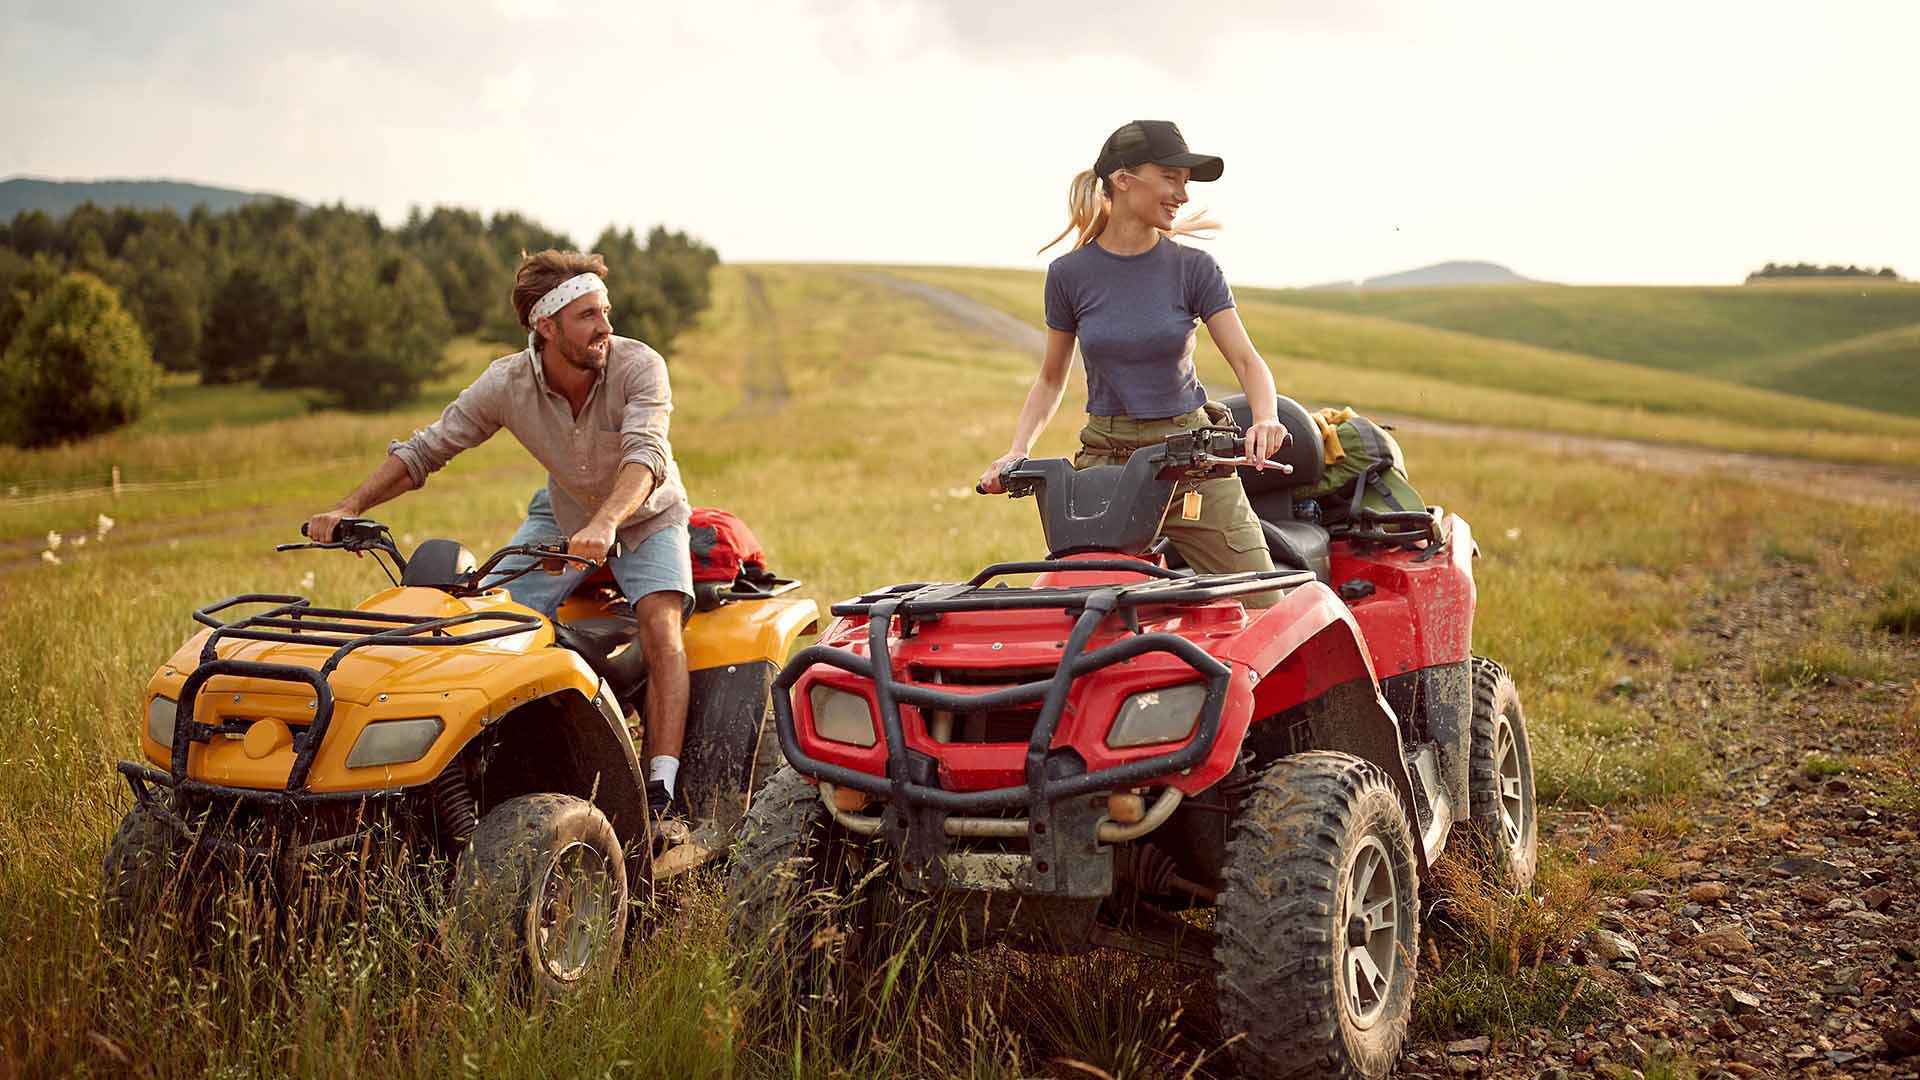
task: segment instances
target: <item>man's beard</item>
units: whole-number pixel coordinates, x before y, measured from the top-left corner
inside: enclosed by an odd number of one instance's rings
[[[597,372],[605,369],[606,355],[594,351],[592,346],[598,342],[592,342],[584,346],[577,346],[563,338],[555,340],[560,358],[566,364],[579,370]],[[599,340],[609,341],[610,337]]]

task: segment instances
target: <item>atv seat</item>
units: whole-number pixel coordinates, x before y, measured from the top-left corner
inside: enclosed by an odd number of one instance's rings
[[[1294,400],[1285,396],[1277,396],[1277,417],[1292,437],[1289,445],[1269,457],[1270,461],[1292,465],[1291,474],[1275,470],[1257,470],[1243,465],[1238,472],[1250,498],[1277,492],[1286,492],[1315,485],[1321,481],[1326,467],[1324,444],[1318,428],[1309,413]],[[1235,422],[1243,431],[1252,424],[1252,411],[1244,394],[1237,394],[1221,400],[1231,412]]]
[[[1287,396],[1277,396],[1277,417],[1292,437],[1289,445],[1269,458],[1293,467],[1291,474],[1242,466],[1238,472],[1257,518],[1261,519],[1275,567],[1311,570],[1322,582],[1330,582],[1329,534],[1319,523],[1296,519],[1293,492],[1320,483],[1325,471],[1325,448],[1318,427],[1303,406]],[[1222,399],[1243,430],[1252,423],[1252,412],[1244,393]]]
[[[562,624],[557,622],[553,624],[556,642],[582,656],[594,671],[609,683],[617,700],[629,700],[646,682],[648,675],[647,659],[636,639],[637,625],[633,619],[615,615],[605,615]]]

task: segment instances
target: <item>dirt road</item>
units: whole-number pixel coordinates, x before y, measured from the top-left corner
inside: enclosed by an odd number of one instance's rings
[[[1688,475],[1720,471],[1747,480],[1790,487],[1858,503],[1920,509],[1920,472],[1885,466],[1846,464],[1583,435],[1521,430],[1404,416],[1377,415],[1380,420],[1403,432],[1450,438],[1524,440],[1554,454],[1602,459],[1635,468]],[[864,273],[864,279],[889,286],[934,306],[967,329],[1038,354],[1045,343],[1042,332],[996,308],[949,289],[885,273]]]

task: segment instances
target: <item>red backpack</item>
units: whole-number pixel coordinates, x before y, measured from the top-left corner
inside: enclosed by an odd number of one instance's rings
[[[730,584],[743,574],[756,578],[766,576],[766,556],[760,543],[748,526],[733,513],[716,508],[694,507],[688,525],[693,578],[696,583],[707,582]]]

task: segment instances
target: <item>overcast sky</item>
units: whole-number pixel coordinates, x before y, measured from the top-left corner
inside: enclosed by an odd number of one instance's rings
[[[533,2],[82,3],[0,0],[0,175],[180,178],[372,208],[396,222],[412,203],[519,209],[589,242],[604,223],[687,228],[734,260],[863,260],[1040,267],[1034,250],[1063,226],[1065,186],[1115,126],[1135,118],[1175,119],[1196,150],[1225,157],[1225,177],[1192,190],[1228,227],[1211,245],[1234,282],[1288,285],[1370,276],[1449,258],[1494,259],[1530,276],[1568,282],[1734,282],[1766,260],[1887,264],[1920,278],[1920,91],[1914,72],[1920,2],[1312,0],[1041,3],[1036,0],[779,0],[609,4]]]

